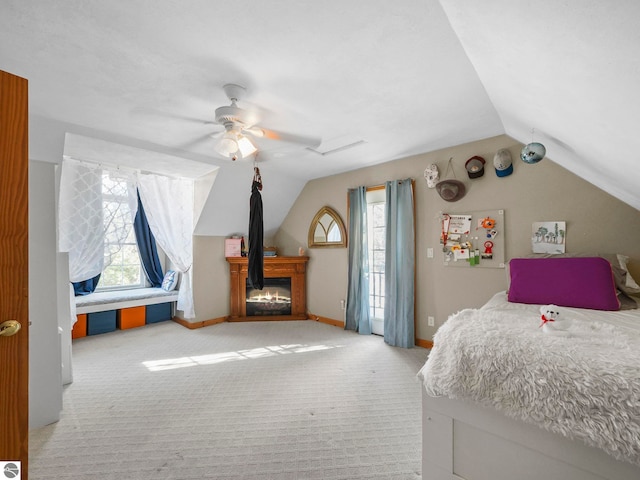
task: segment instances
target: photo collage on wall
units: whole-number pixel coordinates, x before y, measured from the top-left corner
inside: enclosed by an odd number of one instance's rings
[[[490,210],[463,214],[444,213],[440,214],[441,231],[440,242],[444,256],[445,265],[456,266],[477,266],[499,268],[504,268],[504,217],[504,210]]]

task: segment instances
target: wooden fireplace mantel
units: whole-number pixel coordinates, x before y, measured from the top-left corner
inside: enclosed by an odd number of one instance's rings
[[[230,270],[230,310],[229,321],[285,320],[307,320],[306,305],[306,267],[309,257],[304,256],[296,257],[264,257],[264,278],[276,278],[287,277],[291,278],[291,315],[246,316],[246,282],[248,275],[248,257],[226,257]]]

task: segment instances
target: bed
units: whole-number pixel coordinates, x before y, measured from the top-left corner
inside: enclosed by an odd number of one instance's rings
[[[434,336],[434,347],[419,374],[423,382],[423,480],[498,480],[502,479],[623,480],[640,479],[640,313],[635,302],[633,282],[627,282],[629,274],[616,263],[599,257],[584,257],[580,259],[515,259],[510,262],[510,284],[508,292],[499,292],[480,309],[465,309],[451,316]],[[543,333],[540,308],[552,303],[570,325],[566,331]]]

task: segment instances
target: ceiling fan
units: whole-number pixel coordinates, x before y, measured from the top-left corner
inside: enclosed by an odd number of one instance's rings
[[[260,118],[256,111],[238,107],[237,102],[241,100],[246,93],[246,88],[236,84],[227,84],[222,87],[225,93],[231,102],[230,106],[221,106],[216,109],[214,122],[224,127],[224,131],[211,135],[217,139],[214,148],[216,152],[225,157],[234,160],[245,158],[255,154],[258,149],[249,137],[262,138],[304,145],[310,147],[317,147],[321,142],[320,138],[307,137],[270,130],[259,125]]]

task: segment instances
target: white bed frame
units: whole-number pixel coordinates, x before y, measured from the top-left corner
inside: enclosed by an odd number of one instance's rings
[[[422,387],[423,432],[422,480],[636,480],[640,479],[640,467],[624,461],[618,461],[603,451],[552,433],[535,426],[509,418],[498,411],[469,402],[440,397],[430,397]]]

